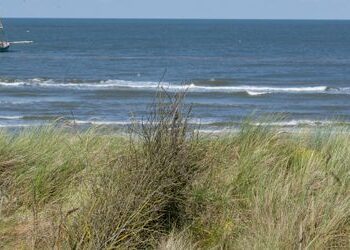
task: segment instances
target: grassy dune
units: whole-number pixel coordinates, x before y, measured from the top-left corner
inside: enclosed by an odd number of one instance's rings
[[[328,129],[295,133],[282,133],[263,126],[243,126],[239,133],[217,137],[197,134],[187,125],[187,110],[181,106],[181,98],[171,98],[171,104],[157,104],[146,123],[134,126],[129,136],[105,135],[94,129],[83,132],[68,130],[59,126],[52,126],[26,130],[15,134],[4,131],[0,133],[0,248],[69,249],[123,249],[127,248],[174,249],[307,249],[350,248],[350,134],[343,131]]]

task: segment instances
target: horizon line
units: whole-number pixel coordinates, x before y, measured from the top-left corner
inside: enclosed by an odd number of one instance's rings
[[[83,19],[112,20],[215,20],[233,20],[231,21],[237,20],[237,21],[241,20],[264,21],[350,21],[350,17],[349,19],[337,18],[332,19],[330,18],[323,18],[325,19],[319,18],[265,18],[175,18],[160,18],[156,17],[152,18],[146,17],[140,17],[136,18],[132,17],[81,17],[2,17],[2,19]]]

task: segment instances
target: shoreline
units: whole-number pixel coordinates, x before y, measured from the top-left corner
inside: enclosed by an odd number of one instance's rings
[[[266,121],[266,120],[247,118],[247,120],[242,122],[223,122],[221,123],[213,122],[202,123],[200,119],[194,119],[199,121],[197,122],[191,122],[191,118],[188,122],[188,126],[193,130],[202,134],[207,134],[211,133],[216,134],[223,134],[238,133],[243,127],[248,126],[273,130],[280,132],[284,132],[297,133],[301,131],[336,130],[344,132],[350,129],[350,122],[331,120],[326,120],[322,121],[318,120],[286,120],[286,119]],[[80,120],[73,120],[62,118],[60,118],[55,121],[44,121],[36,123],[25,123],[13,124],[9,123],[5,124],[0,124],[0,130],[10,131],[19,130],[43,129],[50,127],[64,128],[68,130],[77,130],[82,132],[90,129],[94,130],[109,131],[113,134],[116,133],[127,133],[127,131],[136,126],[147,125],[147,121],[138,120],[118,121],[88,120],[84,121]],[[21,119],[19,115],[18,117],[9,119],[0,117],[0,120],[9,121]],[[20,121],[27,121],[24,119]],[[152,122],[154,126],[156,123]]]

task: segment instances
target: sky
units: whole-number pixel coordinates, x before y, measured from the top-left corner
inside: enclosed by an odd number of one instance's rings
[[[0,16],[7,17],[41,17],[64,18],[192,18],[215,19],[350,19],[350,0],[0,0]]]

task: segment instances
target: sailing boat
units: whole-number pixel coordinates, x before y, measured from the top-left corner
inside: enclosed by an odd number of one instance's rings
[[[5,34],[3,25],[1,19],[0,20],[0,52],[4,52],[8,50],[10,46],[10,43],[7,41],[6,36]]]

